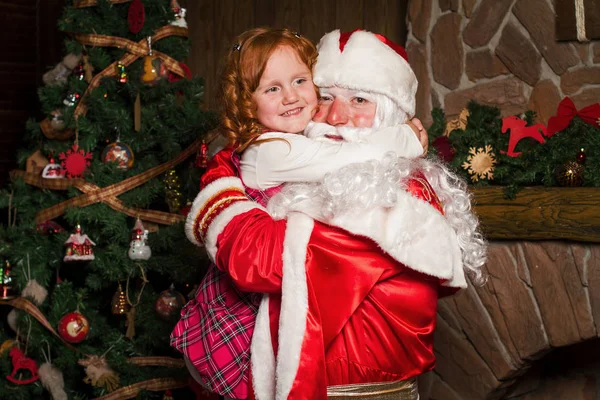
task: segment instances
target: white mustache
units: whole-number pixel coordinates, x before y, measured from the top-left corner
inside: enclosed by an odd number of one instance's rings
[[[373,132],[373,128],[336,127],[328,124],[311,121],[307,126],[304,132],[304,135],[309,138],[315,140],[330,140],[325,136],[329,135],[342,137],[344,141],[353,142],[360,142]]]

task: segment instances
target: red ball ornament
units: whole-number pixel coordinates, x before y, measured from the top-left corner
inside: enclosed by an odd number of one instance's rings
[[[132,33],[136,34],[140,32],[144,26],[145,20],[145,9],[143,3],[139,0],[133,0],[128,10],[128,23],[129,29]]]
[[[185,63],[181,62],[179,64],[183,70],[185,75],[185,77],[183,78],[177,74],[174,73],[169,71],[168,76],[168,82],[173,83],[185,78],[186,79],[191,79],[192,77],[192,73],[190,69]]]
[[[89,332],[89,323],[86,317],[82,314],[76,311],[67,314],[61,318],[58,324],[58,331],[61,337],[66,341],[70,343],[80,343],[86,338]]]
[[[179,316],[179,313],[182,307],[186,304],[186,300],[184,296],[179,292],[174,289],[172,285],[169,289],[162,291],[159,295],[155,307],[156,312],[160,318],[166,321],[172,320]]]

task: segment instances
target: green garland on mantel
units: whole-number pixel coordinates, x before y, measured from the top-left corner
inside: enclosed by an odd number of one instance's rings
[[[436,140],[444,134],[446,124],[444,111],[438,108],[432,110],[433,124],[428,129],[430,145],[429,152],[441,156],[440,141],[450,145],[455,155],[450,163],[456,172],[474,186],[496,185],[505,187],[506,198],[513,198],[524,186],[559,186],[557,179],[557,170],[568,162],[575,162],[581,149],[585,150],[584,178],[582,186],[591,187],[600,187],[600,126],[585,123],[576,115],[566,129],[550,137],[542,144],[530,138],[525,138],[518,143],[516,150],[523,153],[518,157],[510,157],[502,153],[508,151],[509,133],[501,133],[502,121],[499,108],[482,105],[472,100],[468,106],[469,115],[465,129],[454,129],[446,139]],[[489,145],[497,161],[490,180],[483,178],[473,181],[470,174],[463,166],[469,156],[470,148],[485,149]],[[522,117],[530,126],[535,116],[534,111],[527,111]]]

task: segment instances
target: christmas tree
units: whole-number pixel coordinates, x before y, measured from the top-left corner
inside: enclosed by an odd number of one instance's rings
[[[27,145],[18,154],[19,169],[11,173],[11,184],[0,192],[0,206],[8,215],[8,223],[0,226],[0,298],[9,315],[0,322],[0,399],[52,398],[57,399],[111,398],[162,398],[166,390],[182,388],[189,380],[181,356],[169,347],[169,336],[186,298],[201,278],[207,263],[204,253],[186,240],[183,227],[187,202],[197,194],[206,148],[202,140],[216,125],[216,115],[201,108],[203,81],[192,77],[184,61],[189,49],[185,12],[174,0],[76,0],[65,8],[58,28],[67,34],[64,59],[44,76],[45,85],[38,90],[46,120],[28,122],[23,138]]]

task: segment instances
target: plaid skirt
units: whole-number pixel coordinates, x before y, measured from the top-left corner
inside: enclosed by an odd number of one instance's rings
[[[250,346],[258,308],[262,295],[255,293],[244,293],[238,290],[227,275],[211,264],[208,271],[196,293],[196,297],[185,305],[181,312],[181,317],[171,334],[170,341],[171,345],[187,357],[198,373],[204,386],[215,393],[235,399],[244,399],[248,397],[250,364]]]

